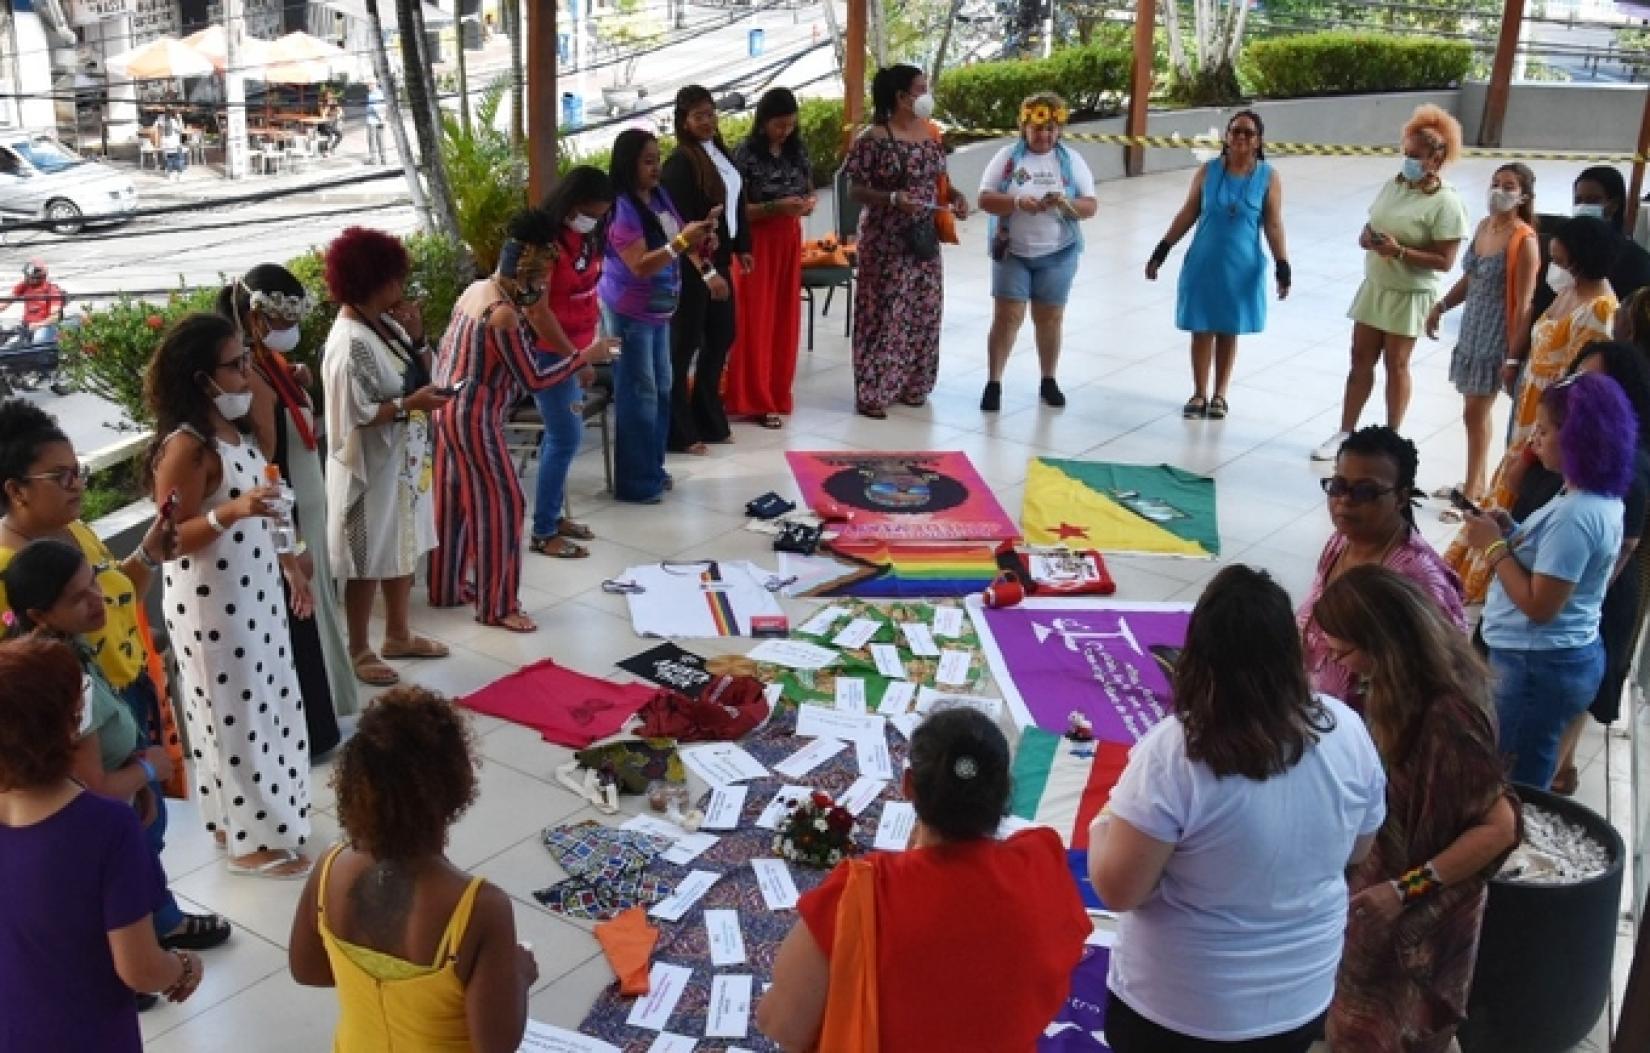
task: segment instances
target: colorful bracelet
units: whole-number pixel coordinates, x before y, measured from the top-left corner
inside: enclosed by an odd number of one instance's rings
[[[1497,561],[1496,558],[1498,551],[1510,551],[1510,547],[1507,541],[1503,538],[1495,541],[1485,548],[1484,553],[1484,558],[1493,567]]]
[[[1404,906],[1410,905],[1439,891],[1444,886],[1430,861],[1405,873],[1392,883],[1399,894]]]

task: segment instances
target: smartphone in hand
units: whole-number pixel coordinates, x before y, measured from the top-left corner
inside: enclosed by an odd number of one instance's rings
[[[1476,515],[1482,515],[1483,511],[1465,496],[1459,488],[1452,488],[1449,495],[1449,502],[1458,510]]]

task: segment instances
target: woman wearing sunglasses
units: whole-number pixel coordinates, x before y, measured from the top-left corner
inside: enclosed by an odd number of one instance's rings
[[[1296,615],[1303,635],[1307,670],[1316,691],[1339,698],[1361,711],[1362,699],[1358,676],[1340,662],[1313,614],[1326,587],[1356,566],[1381,565],[1417,583],[1437,604],[1447,619],[1464,633],[1467,629],[1459,579],[1415,527],[1413,508],[1419,457],[1415,445],[1386,426],[1370,426],[1351,434],[1342,444],[1336,458],[1334,475],[1322,481],[1335,531],[1322,552],[1311,588]]]

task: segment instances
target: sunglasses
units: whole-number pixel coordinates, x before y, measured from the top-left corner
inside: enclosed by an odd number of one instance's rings
[[[64,490],[82,488],[88,483],[91,472],[84,464],[72,467],[66,467],[47,472],[31,474],[23,477],[26,481],[51,480]]]
[[[1372,481],[1364,480],[1352,482],[1339,475],[1321,480],[1321,485],[1325,494],[1332,498],[1344,498],[1352,504],[1365,504],[1396,491],[1397,487],[1383,485]]]
[[[1235,127],[1228,130],[1228,136],[1238,138],[1258,138],[1259,134],[1256,130],[1244,127]]]

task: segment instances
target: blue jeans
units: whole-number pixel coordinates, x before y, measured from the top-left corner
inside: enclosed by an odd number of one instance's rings
[[[161,744],[152,740],[151,729],[158,731],[160,725],[158,700],[153,683],[145,672],[119,693],[137,723],[144,746]],[[156,803],[156,819],[144,831],[147,844],[164,878],[162,859],[168,822],[167,808],[163,789],[159,783],[153,782],[148,785]],[[182,923],[183,914],[167,884],[163,886],[161,903],[152,916],[157,934],[163,936],[173,931]]]
[[[534,394],[544,425],[539,452],[534,503],[532,535],[536,540],[557,535],[565,498],[566,481],[572,460],[580,448],[583,429],[582,417],[572,409],[581,400],[582,392],[577,380],[570,379]]]
[[[1574,717],[1585,711],[1593,700],[1604,673],[1605,655],[1602,643],[1598,639],[1582,647],[1542,650],[1490,650],[1489,659],[1495,678],[1494,690],[1501,752],[1512,756],[1511,779],[1516,782],[1548,789],[1556,770],[1559,747],[1564,731]]]
[[[602,311],[604,330],[621,341],[620,353],[613,363],[616,432],[615,443],[615,498],[621,501],[651,503],[661,497],[665,482],[664,459],[669,429],[672,375],[669,324],[643,321],[615,314],[604,305]]]
[[[180,173],[184,172],[187,166],[187,154],[184,149],[166,151],[164,156],[165,170],[169,173],[173,172]]]

